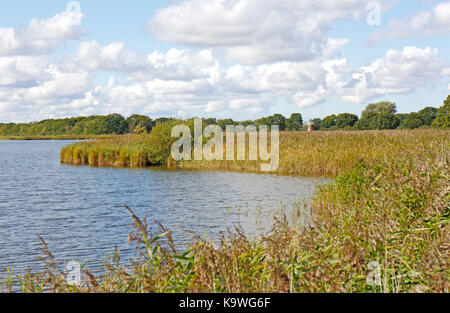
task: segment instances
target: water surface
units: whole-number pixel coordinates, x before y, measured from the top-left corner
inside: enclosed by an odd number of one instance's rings
[[[291,207],[294,202],[309,200],[316,184],[322,183],[320,179],[210,171],[169,171],[158,169],[129,169],[78,167],[59,164],[59,150],[71,141],[0,141],[0,273],[8,266],[21,273],[29,267],[33,270],[41,270],[39,235],[45,239],[60,265],[73,260],[85,263],[89,269],[99,270],[106,255],[113,251],[116,243],[124,260],[134,256],[133,246],[126,243],[128,234],[132,229],[129,225],[131,218],[123,206],[128,205],[140,217],[148,214],[149,222],[157,220],[172,231],[177,244],[181,247],[187,245],[194,234],[199,235],[207,234],[210,239],[217,240],[220,232],[239,224],[249,236],[269,230],[273,213],[283,206]],[[158,229],[154,226],[154,232],[158,234]]]

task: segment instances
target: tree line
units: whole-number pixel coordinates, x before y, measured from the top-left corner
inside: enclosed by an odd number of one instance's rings
[[[450,94],[441,108],[427,107],[419,111],[406,114],[397,113],[397,108],[395,103],[387,101],[369,104],[362,113],[360,119],[357,115],[348,113],[334,114],[321,119],[317,118],[309,121],[314,125],[316,130],[374,130],[426,128],[430,127],[446,129],[450,128]],[[57,135],[89,135],[124,134],[130,133],[141,134],[150,133],[155,126],[177,120],[173,118],[159,118],[154,120],[147,116],[135,114],[127,118],[117,113],[104,116],[94,116],[58,119],[49,119],[38,122],[28,123],[12,123],[0,124],[0,136],[34,136]],[[301,113],[294,113],[288,118],[278,114],[254,120],[240,121],[234,121],[230,119],[223,119],[207,118],[202,120],[205,125],[217,124],[225,130],[227,125],[241,125],[245,126],[252,125],[258,126],[263,125],[279,125],[280,130],[295,131],[307,130],[308,125],[304,123]]]

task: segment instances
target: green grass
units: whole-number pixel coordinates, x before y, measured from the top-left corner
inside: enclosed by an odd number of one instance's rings
[[[161,226],[161,236],[152,237],[145,219],[140,219],[129,210],[136,229],[129,238],[139,249],[140,258],[130,267],[121,266],[119,253],[115,253],[105,267],[102,276],[95,276],[86,270],[82,287],[70,287],[52,265],[52,256],[44,242],[44,252],[50,265],[43,273],[18,276],[12,274],[5,280],[3,290],[8,291],[17,285],[24,292],[190,292],[434,292],[449,292],[449,217],[450,205],[449,180],[449,132],[432,130],[348,133],[294,133],[281,135],[281,161],[279,172],[300,175],[324,175],[336,177],[334,182],[318,189],[311,203],[313,222],[306,228],[282,215],[277,216],[270,232],[250,241],[238,229],[216,246],[206,239],[194,240],[187,251],[176,251],[169,230]],[[147,137],[130,138],[130,143],[123,137],[105,141],[72,145],[72,153],[87,153],[87,148],[110,152],[110,157],[125,147],[146,150]],[[221,162],[182,163],[182,167],[257,171],[257,164],[233,163],[227,167]],[[380,285],[370,285],[366,280],[371,271],[367,264],[375,260],[380,266]],[[297,217],[301,220],[302,209],[296,208]]]

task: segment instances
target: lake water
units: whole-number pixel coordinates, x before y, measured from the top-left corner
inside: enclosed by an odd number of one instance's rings
[[[140,217],[148,214],[149,223],[157,220],[172,232],[178,246],[185,246],[194,235],[205,235],[213,240],[217,240],[221,232],[240,224],[249,236],[268,230],[272,223],[271,215],[284,205],[288,208],[295,202],[310,199],[316,185],[325,182],[319,179],[211,171],[170,171],[159,169],[127,169],[80,167],[59,164],[59,152],[62,147],[71,143],[70,141],[0,141],[0,273],[7,267],[12,268],[17,272],[22,272],[29,267],[33,270],[42,270],[41,249],[37,235],[42,236],[47,242],[59,265],[64,269],[64,263],[76,259],[95,272],[100,270],[105,256],[113,251],[116,243],[124,260],[129,260],[135,255],[134,246],[127,244],[127,235],[133,228],[129,225],[132,221],[124,206],[128,205]],[[153,233],[159,233],[156,225]]]

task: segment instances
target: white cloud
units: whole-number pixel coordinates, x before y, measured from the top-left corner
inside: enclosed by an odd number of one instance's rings
[[[389,50],[383,59],[379,59],[364,67],[354,73],[351,80],[345,84],[337,83],[338,92],[344,101],[356,103],[361,103],[370,98],[385,95],[412,93],[416,88],[435,83],[442,77],[443,68],[447,65],[447,61],[437,58],[438,50],[430,48],[421,49],[416,47],[405,47],[402,51],[394,50]]]
[[[76,52],[62,63],[63,68],[70,71],[80,69],[90,72],[109,71],[114,71],[122,74],[129,75],[130,80],[143,81],[154,79],[177,80],[189,80],[197,78],[205,78],[214,75],[218,67],[218,60],[213,57],[210,50],[204,50],[197,52],[174,49],[170,49],[167,53],[153,52],[146,57],[137,55],[125,49],[125,45],[119,42],[113,43],[106,46],[101,46],[95,39],[94,41],[82,42]]]
[[[69,39],[75,39],[81,36],[82,32],[79,28],[83,16],[81,12],[74,10],[67,9],[67,10],[46,20],[33,19],[25,28],[18,30],[11,28],[0,28],[0,55],[8,56],[17,55],[29,55],[44,54],[56,48],[63,41]]]
[[[247,64],[257,64],[284,61],[309,60],[321,55],[328,49],[327,33],[332,23],[338,19],[351,18],[359,19],[366,11],[366,1],[354,0],[341,1],[323,0],[287,0],[283,1],[263,0],[192,0],[173,5],[158,11],[150,23],[154,33],[160,40],[191,46],[214,47],[219,53],[223,53],[226,59]]]
[[[88,73],[84,72],[72,73],[62,73],[52,67],[49,71],[51,75],[51,78],[40,85],[31,88],[18,90],[18,92],[23,98],[24,102],[37,102],[44,101],[44,103],[48,102],[52,103],[56,99],[62,100],[82,97],[85,93],[93,88],[91,78]]]
[[[139,59],[134,53],[126,51],[123,43],[116,42],[103,47],[95,39],[94,41],[82,42],[74,55],[70,56],[63,64],[63,67],[69,70],[73,70],[80,69],[91,72],[102,71],[113,71],[124,72],[136,70],[145,65],[144,59]]]
[[[369,39],[369,43],[374,43],[379,40],[387,38],[398,38],[421,37],[428,37],[436,35],[448,34],[450,31],[450,1],[446,1],[438,4],[428,10],[421,11],[412,16],[405,18],[395,18],[390,21],[386,29],[374,33]]]
[[[16,56],[12,57],[0,57],[0,88],[5,87],[11,88],[30,87],[37,86],[39,82],[44,81],[49,78],[47,71],[48,63],[46,58],[42,56],[35,57],[25,56]]]

